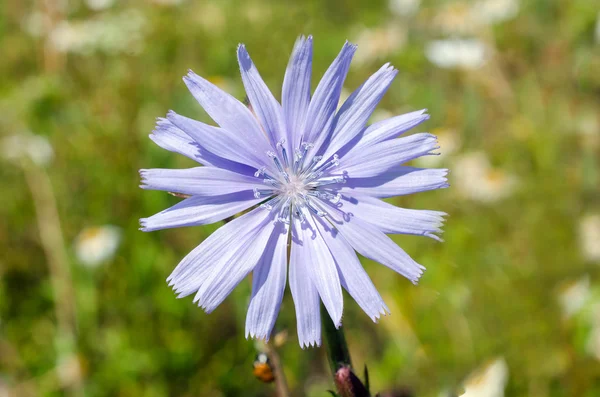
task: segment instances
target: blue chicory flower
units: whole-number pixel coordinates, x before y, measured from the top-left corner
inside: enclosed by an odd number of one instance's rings
[[[342,286],[374,321],[389,311],[358,259],[355,251],[390,268],[416,283],[424,270],[385,234],[413,234],[437,238],[445,214],[441,212],[398,208],[380,199],[447,187],[446,169],[420,169],[402,164],[438,149],[435,135],[421,133],[395,138],[429,118],[424,109],[398,116],[367,126],[368,120],[397,73],[388,63],[355,90],[337,111],[340,95],[356,46],[346,43],[321,80],[311,98],[312,36],[298,38],[285,74],[280,104],[267,87],[243,45],[237,51],[242,78],[250,104],[250,108],[191,71],[183,79],[194,97],[219,127],[208,125],[170,111],[166,118],[160,118],[150,138],[162,148],[185,155],[204,166],[187,169],[141,169],[142,188],[172,192],[190,196],[176,205],[140,222],[144,231],[213,223],[247,210],[244,214],[221,227],[184,258],[167,280],[180,298],[195,293],[194,301],[207,312],[213,311],[248,274],[252,272],[252,294],[246,318],[246,336],[268,339],[278,314],[288,276],[296,311],[299,342],[302,347],[320,344],[320,300],[337,327],[341,324],[343,306]]]

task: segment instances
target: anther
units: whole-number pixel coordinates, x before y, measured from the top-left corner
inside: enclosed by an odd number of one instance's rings
[[[313,181],[307,184],[308,186],[313,187],[325,186],[326,185],[342,183],[346,183],[346,180],[344,176],[330,176],[332,177],[327,177],[319,179],[320,180]]]

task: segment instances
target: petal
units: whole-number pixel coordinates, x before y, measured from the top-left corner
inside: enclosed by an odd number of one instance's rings
[[[167,116],[172,123],[182,130],[194,140],[211,152],[226,159],[243,164],[247,164],[257,169],[267,166],[272,166],[272,162],[266,162],[267,157],[266,152],[258,152],[255,145],[248,145],[244,140],[240,140],[236,134],[218,127],[211,126],[196,120],[179,115],[171,110]]]
[[[216,196],[192,196],[171,207],[148,218],[139,219],[144,232],[170,228],[189,226],[194,226],[213,223],[234,215],[244,210],[265,200],[265,198],[256,199],[252,191],[244,191],[240,192]]]
[[[310,101],[311,85],[312,55],[312,36],[308,36],[307,38],[301,37],[297,40],[295,45],[286,70],[282,90],[282,106],[287,126],[288,140],[289,145],[288,150],[293,153],[291,150],[298,147],[306,118]]]
[[[347,154],[340,159],[340,165],[336,168],[343,171],[351,178],[362,178],[371,177],[385,172],[394,167],[424,155],[432,154],[432,151],[439,148],[437,139],[434,135],[426,133],[417,133],[409,136],[391,140],[377,144],[356,152],[351,155]]]
[[[442,241],[436,234],[442,233],[441,226],[443,225],[445,213],[437,211],[420,210],[400,208],[376,198],[363,195],[355,195],[351,196],[345,195],[342,198],[344,211],[365,221],[375,226],[384,233],[389,234],[410,234],[427,236]]]
[[[386,235],[374,226],[347,212],[343,211],[344,207],[340,209],[328,204],[321,203],[328,213],[328,218],[352,247],[360,254],[384,265],[401,274],[415,284],[423,273],[424,267],[418,264],[395,243]]]
[[[253,114],[244,104],[206,80],[189,70],[188,75],[183,78],[185,83],[192,94],[212,119],[224,129],[234,134],[240,139],[244,141],[247,146],[254,148],[259,153],[264,153],[272,148]]]
[[[449,187],[446,176],[449,170],[445,169],[425,169],[406,166],[400,166],[381,174],[367,178],[349,178],[346,183],[340,186],[339,192],[344,193],[354,194],[358,193],[375,197],[383,198],[410,194]]]
[[[290,257],[289,276],[289,282],[296,313],[298,338],[301,347],[317,346],[321,346],[321,334],[320,305],[319,294],[309,274],[308,263],[306,262],[303,247],[304,242],[292,237],[292,244]],[[298,221],[294,220],[294,228],[298,230],[302,229]]]
[[[199,147],[200,146],[184,132],[171,123],[169,120],[162,118],[158,118],[156,126],[152,134],[149,135],[150,139],[156,143],[159,146],[164,149],[181,154],[206,166],[206,161],[203,161]]]
[[[334,123],[335,127],[329,141],[330,142],[323,156],[325,160],[329,158],[359,134],[364,128],[368,120],[395,77],[398,72],[392,66],[386,64],[350,95],[341,107],[336,116]]]
[[[212,312],[255,267],[265,251],[268,242],[275,231],[272,213],[261,208],[256,208],[260,213],[255,216],[264,219],[245,239],[231,238],[228,244],[220,252],[216,262],[199,288],[194,300],[208,313]]]
[[[346,42],[340,53],[328,69],[319,83],[311,100],[308,110],[307,119],[303,131],[303,140],[301,141],[314,144],[314,152],[317,152],[324,141],[329,137],[335,114],[338,104],[343,83],[345,79],[353,56],[356,50],[357,46]]]
[[[264,188],[265,185],[258,178],[241,174],[220,168],[204,166],[186,169],[144,169],[140,170],[142,181],[141,188],[151,190],[157,190],[180,193],[190,195],[197,195],[208,196],[228,194],[241,191]]]
[[[264,82],[252,61],[244,45],[239,45],[237,53],[243,83],[254,112],[261,123],[264,130],[270,138],[273,146],[282,139],[286,137],[286,127],[284,122],[282,108]]]
[[[366,129],[362,138],[352,150],[363,148],[394,138],[404,133],[414,127],[429,119],[430,115],[426,114],[425,115],[426,109],[421,110],[393,117],[373,124]]]
[[[180,298],[191,294],[198,290],[207,279],[211,272],[223,257],[223,253],[250,241],[261,231],[266,228],[262,227],[270,213],[261,208],[257,208],[252,211],[231,221],[218,229],[183,259],[167,279],[169,283],[179,295]]]
[[[284,293],[286,283],[288,227],[280,222],[275,226],[275,230],[268,243],[264,253],[253,272],[252,283],[252,295],[246,318],[246,337],[258,338],[268,340],[276,320]]]
[[[343,312],[343,297],[338,273],[336,268],[335,261],[320,233],[316,228],[315,221],[310,214],[306,213],[306,221],[300,229],[295,229],[303,243],[302,247],[304,266],[308,267],[310,276],[336,328],[340,326]]]
[[[316,224],[328,247],[335,260],[340,279],[342,285],[371,319],[375,321],[383,314],[389,313],[389,310],[383,301],[380,295],[362,266],[354,250],[346,241],[341,234],[331,227],[327,222],[317,220]]]

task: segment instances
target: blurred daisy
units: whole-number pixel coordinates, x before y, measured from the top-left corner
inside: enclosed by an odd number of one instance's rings
[[[477,39],[446,39],[442,40],[436,40],[428,43],[425,49],[425,54],[428,60],[437,66],[443,68],[477,69],[483,66],[488,56],[489,50],[483,42]]]
[[[371,29],[363,29],[358,35],[356,40],[357,46],[361,48],[357,53],[355,59],[356,63],[361,64],[367,63],[382,58],[390,56],[397,52],[406,44],[407,36],[406,28],[400,24],[394,23],[387,24],[389,25]]]
[[[500,169],[495,169],[491,167],[485,153],[481,152],[474,152],[463,155],[455,160],[454,165],[455,171],[453,175],[456,188],[459,194],[466,198],[476,201],[485,202],[492,202],[506,198],[512,194],[516,186],[516,178],[506,173]]]
[[[415,14],[419,10],[420,4],[420,0],[389,0],[389,8],[392,13],[399,16],[410,16]]]
[[[285,75],[280,105],[264,83],[244,46],[240,44],[237,54],[243,81],[252,110],[211,83],[190,71],[184,80],[192,94],[220,127],[214,127],[171,112],[159,120],[151,139],[164,148],[190,157],[205,166],[183,170],[155,169],[141,170],[142,188],[175,192],[191,196],[173,207],[141,220],[142,230],[147,231],[217,222],[245,210],[249,211],[221,227],[181,261],[167,280],[181,298],[196,293],[194,301],[208,312],[213,311],[249,273],[253,273],[252,295],[246,319],[246,336],[268,339],[279,310],[288,272],[288,240],[291,245],[289,260],[289,283],[296,310],[299,341],[302,347],[320,344],[320,300],[338,327],[342,318],[342,286],[374,321],[389,311],[360,263],[355,251],[390,268],[416,283],[424,270],[385,234],[418,234],[438,239],[444,214],[440,212],[397,208],[379,199],[446,187],[446,169],[414,169],[400,164],[433,152],[438,146],[434,135],[424,133],[393,139],[429,118],[423,110],[391,118],[367,127],[366,123],[398,72],[387,63],[354,92],[336,113],[339,98],[356,46],[346,43],[321,80],[311,98],[312,37],[302,37],[296,43]]]
[[[503,22],[512,19],[517,16],[519,9],[519,0],[483,0],[474,3],[471,9],[471,18],[473,21],[477,21],[482,24],[489,24],[489,25]]]
[[[504,397],[504,391],[508,378],[508,366],[503,358],[498,358],[471,374],[468,378],[464,385],[465,393],[460,396],[464,397]]]
[[[111,7],[115,2],[115,0],[85,0],[86,5],[92,10],[93,10],[97,11],[106,9]]]
[[[54,157],[54,151],[50,143],[46,137],[25,132],[17,135],[7,136],[0,141],[0,150],[3,158],[10,161],[19,161],[23,159],[29,160],[39,166],[48,166]]]
[[[579,243],[581,252],[584,258],[589,261],[594,262],[600,261],[600,214],[588,214],[579,220]]]
[[[589,275],[587,275],[576,281],[572,281],[562,286],[559,291],[558,298],[564,317],[569,318],[581,310],[591,295]]]
[[[143,43],[143,31],[146,21],[144,16],[136,10],[129,10],[116,15],[103,16],[93,19],[81,21],[63,21],[48,35],[51,43],[57,51],[87,54],[97,51],[109,53],[136,53],[140,51]]]
[[[109,225],[94,227],[89,227],[82,230],[76,239],[75,244],[75,253],[79,261],[83,264],[89,267],[95,267],[113,258],[120,243],[121,239],[121,231],[118,227]]]

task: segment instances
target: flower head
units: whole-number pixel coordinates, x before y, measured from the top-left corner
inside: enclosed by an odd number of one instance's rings
[[[334,323],[339,326],[342,316],[342,286],[374,321],[388,310],[359,261],[355,251],[396,271],[416,283],[424,270],[385,234],[399,233],[422,235],[437,238],[444,214],[440,212],[398,208],[380,199],[446,187],[446,170],[416,168],[400,164],[433,152],[438,144],[433,134],[421,133],[394,139],[430,117],[423,110],[395,117],[367,126],[367,121],[398,72],[387,63],[355,91],[336,112],[340,94],[356,46],[346,43],[321,80],[311,98],[312,37],[300,38],[295,45],[284,79],[280,105],[266,86],[243,45],[238,46],[238,57],[242,78],[250,103],[249,107],[192,72],[183,78],[192,94],[219,127],[211,126],[171,112],[159,120],[151,139],[163,148],[188,156],[205,166],[181,170],[159,169],[141,170],[142,188],[174,192],[191,196],[176,205],[140,222],[144,231],[212,223],[246,210],[250,210],[221,227],[184,258],[167,280],[180,297],[196,293],[194,300],[207,312],[213,311],[243,278],[252,272],[252,294],[246,321],[246,336],[268,339],[278,313],[288,276],[297,316],[299,341],[302,347],[320,343],[320,300],[324,304]]]

